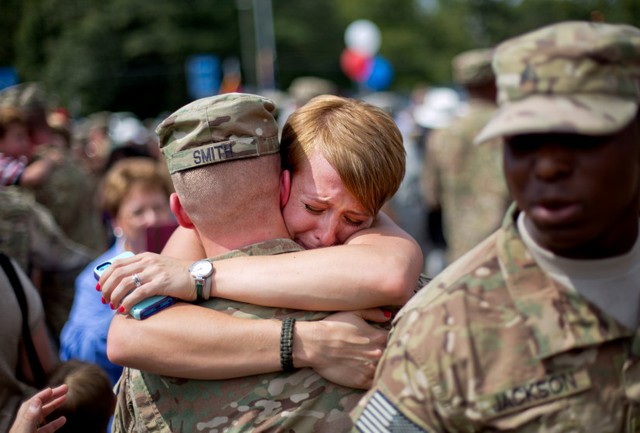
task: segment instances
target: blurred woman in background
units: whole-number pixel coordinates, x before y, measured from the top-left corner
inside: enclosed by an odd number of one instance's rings
[[[164,165],[151,158],[141,157],[130,157],[117,162],[105,175],[99,194],[99,202],[102,209],[109,217],[115,239],[113,245],[84,269],[76,279],[74,303],[69,318],[62,331],[61,338],[60,356],[62,360],[75,359],[96,363],[106,371],[114,385],[120,376],[122,368],[112,363],[107,359],[106,352],[107,333],[114,313],[109,307],[100,302],[101,293],[96,290],[96,280],[93,273],[95,266],[125,251],[136,253],[147,251],[147,232],[149,228],[169,223],[174,220],[169,205],[169,196],[174,190]]]

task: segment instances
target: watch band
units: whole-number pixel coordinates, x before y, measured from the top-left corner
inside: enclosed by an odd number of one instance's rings
[[[199,301],[203,300],[207,300],[211,297],[212,274],[208,277],[200,278],[194,278],[196,287],[197,299]]]
[[[196,292],[197,296],[197,300],[206,300],[203,296],[203,289],[206,278],[195,278]]]
[[[200,260],[193,263],[189,269],[189,271],[194,280],[196,292],[196,300],[199,301],[207,300],[211,297],[212,276],[215,270],[211,261],[207,260]],[[198,264],[202,263],[207,261],[207,265],[211,268],[203,275],[202,269],[198,269]]]

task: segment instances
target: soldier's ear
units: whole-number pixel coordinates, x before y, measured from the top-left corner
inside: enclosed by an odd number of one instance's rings
[[[284,208],[288,201],[290,196],[291,187],[290,172],[289,170],[282,170],[280,177],[280,205],[281,209]]]
[[[179,197],[176,193],[172,193],[170,197],[170,205],[171,209],[174,214],[179,225],[183,227],[191,229],[195,226],[181,204]]]

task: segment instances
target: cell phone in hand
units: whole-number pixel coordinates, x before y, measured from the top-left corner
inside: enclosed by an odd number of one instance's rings
[[[99,280],[104,271],[111,265],[113,261],[124,258],[133,257],[135,254],[129,251],[125,251],[96,266],[94,269],[94,276],[96,280]]]
[[[136,319],[143,320],[175,303],[176,299],[174,297],[157,295],[143,300],[132,307],[129,314]]]
[[[169,296],[156,295],[143,300],[132,307],[129,313],[131,316],[138,320],[143,320],[171,305],[175,303],[176,299]],[[98,265],[94,269],[94,275],[97,281],[104,271],[111,265],[113,260],[135,256],[131,251],[126,251]]]

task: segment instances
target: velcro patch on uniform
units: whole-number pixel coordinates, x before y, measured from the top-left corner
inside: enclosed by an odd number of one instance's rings
[[[380,391],[377,391],[369,400],[356,422],[356,428],[363,433],[429,433],[416,425],[399,411]]]
[[[582,392],[592,387],[589,375],[585,369],[578,371],[567,371],[551,374],[539,379],[533,380],[497,393],[479,398],[477,407],[481,412],[486,413],[493,417],[502,416],[510,413]]]

